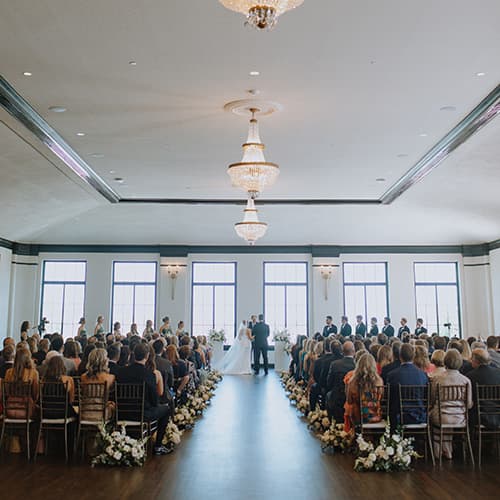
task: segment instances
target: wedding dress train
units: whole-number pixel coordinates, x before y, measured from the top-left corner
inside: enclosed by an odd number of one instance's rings
[[[231,347],[226,353],[221,362],[220,371],[227,375],[246,375],[252,373],[251,366],[251,342],[247,335],[247,325],[241,324],[236,338],[233,345]]]

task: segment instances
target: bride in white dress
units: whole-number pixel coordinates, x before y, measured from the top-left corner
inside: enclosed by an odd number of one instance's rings
[[[252,337],[245,320],[243,320],[239,327],[238,334],[233,344],[226,354],[221,362],[221,366],[220,370],[227,375],[244,375],[252,373],[251,366],[251,343]]]

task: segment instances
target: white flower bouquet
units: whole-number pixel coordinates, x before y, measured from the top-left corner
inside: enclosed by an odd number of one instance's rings
[[[290,333],[285,329],[283,330],[276,330],[273,335],[273,340],[276,342],[281,342],[290,343]]]
[[[163,439],[163,444],[167,447],[171,449],[175,448],[181,441],[181,438],[183,433],[177,426],[173,421],[169,421],[166,430],[165,435]]]
[[[386,472],[399,471],[407,471],[411,469],[412,460],[421,456],[413,449],[413,438],[404,438],[397,432],[391,435],[389,426],[387,426],[384,434],[380,439],[378,446],[375,447],[373,443],[365,441],[361,435],[358,436],[357,442],[359,454],[355,462],[354,469],[359,472],[368,471],[382,471]]]
[[[223,329],[219,330],[220,331],[216,330],[213,329],[209,331],[209,341],[211,344],[215,342],[226,342],[226,338],[225,333]]]
[[[311,411],[307,416],[308,424],[309,429],[310,429],[316,433],[323,433],[330,428],[330,419],[326,410],[321,410],[317,405],[316,409]]]
[[[195,414],[193,414],[187,406],[182,406],[176,408],[173,418],[173,422],[181,429],[189,429],[193,427],[195,420]]]
[[[143,466],[146,458],[146,447],[147,439],[134,439],[127,435],[123,425],[120,431],[109,432],[105,426],[101,426],[99,430],[100,442],[102,449],[101,453],[92,459],[92,466],[100,465],[115,466],[124,466],[128,467],[137,466]]]
[[[306,416],[309,412],[309,398],[304,393],[297,401],[297,402],[296,406],[298,410]]]
[[[324,452],[328,449],[337,449],[344,453],[347,452],[352,451],[354,445],[355,437],[354,431],[346,431],[343,424],[338,424],[334,421],[332,421],[328,429],[321,435],[322,449]]]

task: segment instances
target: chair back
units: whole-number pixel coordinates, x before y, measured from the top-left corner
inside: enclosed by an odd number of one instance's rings
[[[376,412],[380,415],[381,419],[387,421],[388,415],[389,386],[378,386],[373,390],[369,392],[371,396],[368,402],[366,395],[366,391],[362,391],[360,386],[358,390],[359,392],[360,416],[361,426],[371,422],[373,418],[373,413],[370,412],[370,406],[377,407]]]
[[[420,423],[424,423],[428,421],[429,413],[429,385],[399,385],[400,422],[401,426],[415,424],[417,420]]]
[[[75,394],[73,404],[75,406],[79,406],[79,388],[81,381],[81,377],[79,376],[72,376],[73,380],[75,389]]]
[[[39,399],[40,405],[40,415],[42,420],[47,419],[67,419],[69,411],[69,403],[68,382],[52,381],[48,381],[40,383],[40,395]]]
[[[437,384],[437,397],[440,426],[443,422],[442,421],[443,410],[445,409],[447,414],[452,414],[456,416],[463,415],[465,425],[468,421],[467,401],[468,401],[468,384],[458,385],[445,385]]]
[[[145,382],[140,383],[115,383],[116,416],[117,422],[121,422],[126,421],[131,422],[144,423]]]
[[[32,397],[32,382],[8,382],[2,381],[2,395],[3,413],[5,418],[24,420],[26,420],[32,416],[35,406]]]
[[[106,382],[100,383],[79,383],[79,391],[80,421],[106,422],[106,409],[109,393]]]
[[[478,423],[482,424],[488,429],[500,430],[500,385],[484,385],[476,384],[476,405],[478,417]]]

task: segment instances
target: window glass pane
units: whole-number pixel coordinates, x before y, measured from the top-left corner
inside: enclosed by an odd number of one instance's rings
[[[84,316],[84,305],[85,285],[78,285],[66,284],[64,291],[64,301],[63,324],[62,329],[66,336],[75,336],[77,333],[80,318]]]
[[[156,283],[156,262],[114,262],[114,282],[141,283]]]
[[[265,263],[265,283],[307,283],[307,263],[295,263]]]
[[[307,286],[286,286],[286,322],[287,328],[291,335],[293,343],[295,340],[297,335],[307,335],[308,330],[307,323]]]
[[[134,323],[133,318],[134,285],[113,285],[113,307],[112,322],[120,322],[124,331],[128,331],[129,326]]]
[[[86,266],[86,262],[69,262],[59,261],[55,262],[47,261],[44,264],[44,282],[50,281],[67,282],[75,281],[80,282],[85,282]]]
[[[424,326],[428,329],[428,333],[430,334],[439,332],[437,315],[436,312],[436,290],[434,286],[420,286],[416,285],[416,307],[417,317],[424,319]]]
[[[285,329],[286,325],[285,296],[285,286],[265,286],[265,322],[269,325],[272,336],[275,331],[280,331]],[[267,339],[272,344],[272,338]]]
[[[387,302],[386,286],[382,285],[367,285],[365,289],[366,291],[366,298],[367,308],[365,316],[365,320],[366,324],[369,324],[370,318],[373,317],[377,318],[379,324],[383,324],[383,318],[388,315]]]
[[[193,263],[193,283],[235,283],[235,263]]]
[[[460,334],[457,290],[457,286],[437,286],[438,309],[439,321],[439,332],[443,335],[449,332],[450,336],[457,336]],[[443,326],[446,324],[451,324],[450,328]]]
[[[138,326],[138,330],[141,334],[145,328],[147,320],[153,320],[153,327],[155,328],[155,285],[135,285],[135,300],[134,321]]]
[[[348,318],[350,323],[354,324],[355,319],[356,315],[360,314],[364,316],[366,315],[365,308],[365,291],[363,286],[359,286],[345,285],[344,289],[345,293],[345,306],[344,308],[345,314]]]
[[[219,330],[223,329],[226,335],[228,345],[232,343],[234,339],[235,325],[235,300],[234,287],[230,286],[215,286],[215,298],[214,317],[215,329]]]
[[[344,283],[386,283],[386,263],[344,263]]]
[[[50,323],[47,327],[51,333],[61,333],[62,331],[63,292],[64,285],[56,284],[45,284],[43,287],[42,317],[46,317]]]
[[[415,283],[457,283],[456,263],[415,263]]]
[[[193,288],[193,300],[192,311],[193,323],[192,327],[193,331],[192,334],[196,336],[199,335],[207,335],[210,329],[214,328],[213,301],[213,286],[197,286],[196,284]]]

